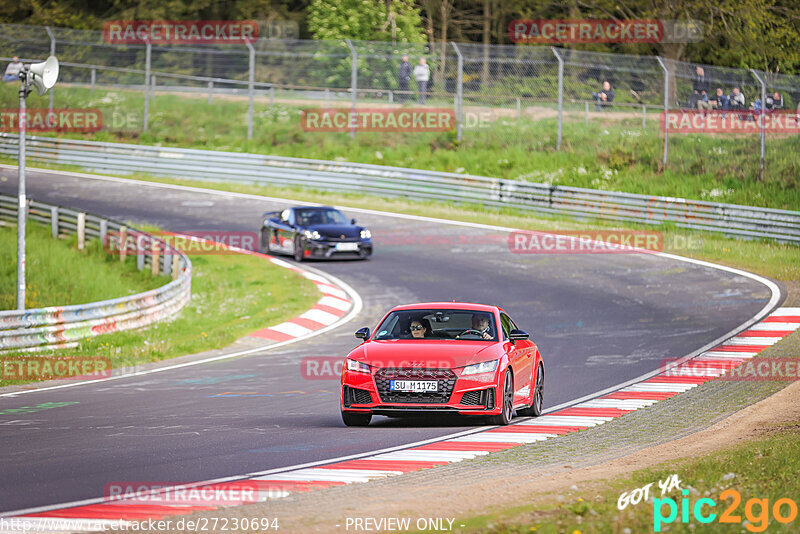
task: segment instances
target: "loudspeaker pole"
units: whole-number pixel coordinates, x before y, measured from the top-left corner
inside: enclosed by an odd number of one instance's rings
[[[26,226],[27,210],[25,168],[26,155],[25,150],[26,122],[26,98],[30,90],[28,69],[24,67],[20,74],[21,82],[19,93],[19,137],[18,176],[18,211],[17,246],[17,310],[26,310],[26,280],[25,276],[26,256]]]

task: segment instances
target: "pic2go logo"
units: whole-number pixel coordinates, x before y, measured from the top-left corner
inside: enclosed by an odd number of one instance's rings
[[[698,500],[691,506],[687,497],[689,491],[685,489],[681,493],[685,496],[681,501],[680,511],[682,524],[688,523],[690,519],[690,509],[696,521],[703,524],[711,523],[717,518],[717,514],[710,511],[718,505],[712,498],[702,498]],[[745,528],[751,532],[764,532],[769,525],[770,515],[769,499],[750,498],[745,504],[744,509],[746,521]],[[663,524],[670,524],[676,521],[679,511],[677,502],[670,498],[656,498],[653,503],[654,519],[654,532],[661,532]],[[735,514],[742,500],[740,493],[733,489],[727,489],[720,494],[720,499],[727,501],[730,497],[732,501],[719,517],[718,523],[737,524],[742,524],[742,517]],[[782,498],[775,501],[771,509],[773,518],[783,524],[788,524],[796,519],[798,512],[797,505],[792,499]],[[668,508],[668,516],[664,516],[664,507]]]

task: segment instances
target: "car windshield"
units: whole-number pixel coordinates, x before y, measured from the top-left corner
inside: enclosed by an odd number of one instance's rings
[[[350,224],[349,220],[338,210],[330,208],[331,209],[308,209],[296,210],[296,216],[300,226],[308,226],[328,224],[341,225],[346,225]]]
[[[378,327],[374,336],[373,340],[414,339],[432,339],[497,341],[497,330],[492,312],[464,310],[430,309],[392,311]]]

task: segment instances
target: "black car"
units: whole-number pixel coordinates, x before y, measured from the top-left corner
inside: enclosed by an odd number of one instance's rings
[[[341,212],[334,208],[326,207],[292,207],[279,212],[268,212],[264,214],[260,234],[260,248],[263,252],[293,255],[296,261],[312,258],[320,259],[337,258],[349,258],[367,259],[373,252],[370,230],[357,225],[355,219],[348,220]]]

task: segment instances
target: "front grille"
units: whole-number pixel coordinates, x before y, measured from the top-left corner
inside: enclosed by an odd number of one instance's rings
[[[352,404],[369,404],[373,402],[370,392],[366,390],[344,386],[343,392],[344,404],[349,407]]]
[[[421,403],[432,404],[448,402],[454,388],[457,376],[449,369],[411,368],[380,368],[375,375],[377,390],[382,402],[387,403]],[[421,393],[409,392],[396,392],[390,391],[390,380],[436,380],[438,383],[436,392],[425,392]]]
[[[361,240],[360,236],[346,237],[342,238],[340,233],[335,235],[323,235],[322,240],[330,242],[360,242]]]
[[[483,405],[484,403],[482,399],[486,391],[476,390],[478,391],[470,391],[463,394],[460,404],[465,405]]]

